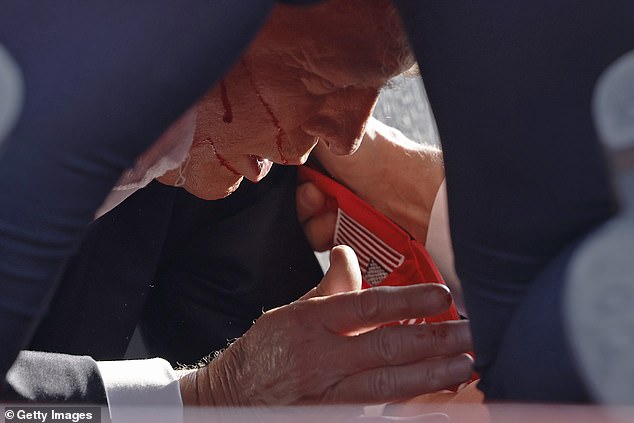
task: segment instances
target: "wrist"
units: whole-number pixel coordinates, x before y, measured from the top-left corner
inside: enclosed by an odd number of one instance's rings
[[[180,370],[176,371],[177,375],[179,379],[179,386],[183,403],[184,406],[200,405],[198,394],[197,383],[197,374],[200,369],[189,369],[187,370]]]
[[[185,406],[191,405],[206,406],[233,406],[244,405],[240,400],[239,396],[234,394],[236,390],[232,388],[235,383],[234,376],[231,372],[226,370],[232,366],[227,366],[228,355],[232,355],[230,350],[225,350],[224,352],[212,360],[204,367],[192,370],[178,371],[181,395]]]

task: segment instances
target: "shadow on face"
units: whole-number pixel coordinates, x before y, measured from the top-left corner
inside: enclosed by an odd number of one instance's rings
[[[298,165],[304,163],[317,142],[324,141],[335,154],[352,154],[362,140],[366,120],[371,114],[380,90],[387,80],[410,67],[413,62],[398,16],[388,0],[332,0],[312,7],[278,6],[263,30],[231,72],[199,103],[196,129],[189,159],[181,168],[164,176],[160,181],[173,184],[178,178],[189,192],[206,199],[221,198],[231,193],[244,177],[256,182],[265,176],[271,164]]]

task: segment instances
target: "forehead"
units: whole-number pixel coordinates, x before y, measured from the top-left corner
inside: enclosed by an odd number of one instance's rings
[[[307,70],[316,73],[344,86],[352,84],[372,87],[381,86],[386,80],[410,67],[413,63],[413,58],[398,16],[390,2],[379,0],[331,0],[321,5],[305,8],[278,6],[264,30],[253,47],[262,53],[277,57],[291,65],[298,65]]]

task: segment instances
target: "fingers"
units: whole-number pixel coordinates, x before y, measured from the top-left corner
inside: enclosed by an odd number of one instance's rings
[[[333,248],[330,253],[330,265],[329,269],[317,287],[314,288],[302,297],[301,300],[318,297],[327,296],[350,291],[357,291],[361,289],[361,273],[356,255],[350,247],[342,245]]]
[[[341,334],[352,333],[374,328],[383,324],[406,319],[411,319],[439,314],[447,309],[451,303],[452,299],[448,289],[443,285],[427,283],[398,287],[384,286],[322,298],[313,298],[314,303],[310,312],[330,331]]]
[[[323,280],[318,287],[318,291],[323,295],[331,295],[336,293],[361,290],[362,278],[358,260],[354,251],[349,246],[341,245],[333,248],[330,253],[330,267]]]
[[[308,240],[309,244],[314,251],[325,251],[332,247],[337,217],[335,212],[329,211],[325,211],[325,212],[307,221],[303,225],[304,232]]]
[[[412,327],[389,326],[355,336],[345,336],[366,328],[397,320],[437,314],[446,308],[452,299],[443,285],[425,284],[397,287],[378,287],[360,291],[337,293],[321,297],[317,295],[352,287],[349,283],[358,284],[358,268],[348,247],[334,248],[332,273],[324,279],[322,288],[313,297],[268,311],[241,337],[216,358],[198,375],[196,397],[201,404],[232,405],[293,404],[322,402],[349,403],[382,402],[414,396],[461,383],[471,375],[471,359],[458,353],[470,349],[470,336],[460,332],[468,329],[464,322],[448,322]],[[352,282],[340,283],[341,278]]]
[[[407,365],[378,368],[355,374],[341,380],[337,385],[330,389],[327,395],[327,400],[344,397],[351,402],[365,403],[382,402],[415,396],[425,392],[431,392],[464,382],[470,378],[472,373],[473,360],[467,353],[456,356],[427,360]]]
[[[303,223],[310,218],[322,211],[326,204],[326,197],[320,189],[316,185],[311,182],[307,182],[297,186],[296,197],[296,204],[299,222]]]
[[[339,360],[336,364],[354,372],[386,366],[403,365],[420,361],[422,357],[429,358],[457,355],[472,350],[472,343],[470,329],[467,321],[453,321],[448,322],[418,325],[391,326],[374,330],[361,335],[348,338],[348,342],[338,351]]]
[[[308,182],[301,185],[297,188],[296,197],[296,206],[299,220],[303,227],[307,238],[314,251],[324,251],[331,247],[336,223],[336,214],[325,209],[326,201],[325,195],[312,183]]]

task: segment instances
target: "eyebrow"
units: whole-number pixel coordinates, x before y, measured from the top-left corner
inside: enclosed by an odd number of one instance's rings
[[[400,56],[406,55],[406,50],[400,55],[393,51],[387,51],[382,55],[361,55],[358,60],[352,61],[340,52],[329,52],[324,55],[316,56],[308,53],[305,49],[299,47],[292,56],[297,65],[287,64],[301,72],[305,72],[327,80],[339,87],[348,87],[380,89],[386,85],[393,78],[412,68],[402,70],[404,59]],[[324,67],[324,63],[329,64]]]

